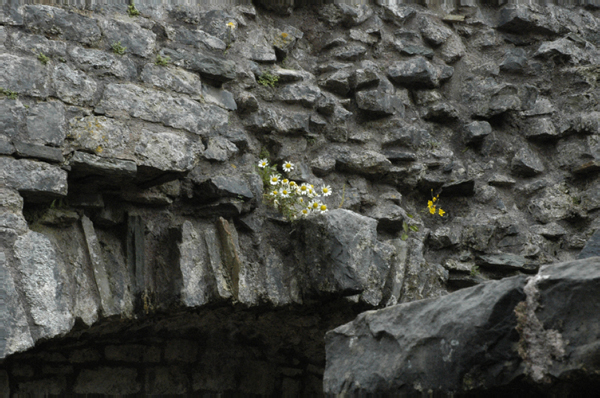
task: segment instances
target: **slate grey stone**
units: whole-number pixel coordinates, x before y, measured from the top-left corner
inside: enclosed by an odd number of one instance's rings
[[[65,64],[60,64],[55,67],[52,73],[52,81],[54,89],[58,98],[67,103],[75,105],[93,105],[94,95],[99,88],[95,81],[84,74],[84,73],[74,69]]]
[[[310,115],[303,112],[292,112],[280,113],[270,108],[266,108],[254,113],[243,121],[249,129],[258,132],[268,133],[272,131],[288,135],[297,135],[304,134],[309,132],[309,121]]]
[[[555,222],[544,225],[535,225],[531,227],[532,231],[549,239],[556,239],[567,234],[567,230],[565,230],[562,226]]]
[[[229,159],[239,151],[236,145],[230,141],[223,137],[209,137],[206,149],[203,155],[205,159],[212,160],[223,162]]]
[[[27,95],[44,98],[48,96],[49,92],[49,86],[47,76],[47,68],[33,57],[21,57],[14,55],[5,53],[0,55],[0,87],[11,90],[21,95]]]
[[[239,48],[240,55],[245,58],[259,62],[274,62],[278,60],[273,45],[265,35],[261,29],[256,29],[258,30],[251,31],[246,35],[244,35],[245,40],[241,43],[235,45],[240,47]]]
[[[326,349],[327,363],[324,376],[324,394],[390,394],[397,395],[417,393],[421,388],[438,392],[468,390],[468,380],[464,382],[464,376],[472,374],[481,375],[495,373],[492,365],[482,366],[480,358],[497,358],[513,370],[521,361],[513,346],[519,340],[515,328],[518,322],[513,312],[517,303],[525,299],[523,291],[526,280],[521,276],[487,283],[458,291],[438,299],[419,301],[363,313],[352,322],[339,327],[326,334]],[[484,377],[479,383],[494,383]],[[355,348],[348,349],[351,339]],[[504,378],[511,379],[510,371]]]
[[[526,147],[523,147],[515,154],[511,162],[511,171],[513,174],[526,177],[530,177],[538,175],[544,172],[545,168],[543,164],[537,155],[530,149]]]
[[[3,326],[0,336],[0,358],[4,358],[16,352],[24,351],[30,348],[34,345],[27,319],[27,315],[17,292],[15,282],[11,274],[10,269],[13,265],[13,260],[7,256],[3,248],[0,252],[0,320]],[[8,382],[5,387],[8,388]]]
[[[463,226],[461,236],[461,240],[463,244],[475,250],[481,251],[485,251],[489,248],[489,243],[496,230],[496,226],[489,224],[464,223]]]
[[[515,270],[519,270],[528,272],[537,271],[538,267],[528,261],[525,257],[509,253],[501,253],[499,254],[478,255],[478,259],[481,266],[486,268],[490,268],[502,271]]]
[[[68,50],[69,55],[78,67],[89,73],[104,75],[112,75],[120,78],[129,79],[134,79],[138,76],[135,64],[126,56],[119,56],[108,52],[95,49],[90,49],[74,46]],[[68,73],[70,67],[61,73],[67,75],[72,74],[76,74],[80,76],[77,80],[86,79],[76,72]]]
[[[227,111],[210,104],[201,104],[183,97],[174,97],[161,92],[142,88],[132,84],[110,84],[106,87],[99,106],[103,109],[108,116],[118,116],[124,114],[152,122],[159,122],[175,128],[180,128],[199,135],[205,135],[225,127],[229,121]]]
[[[394,115],[397,111],[397,107],[400,107],[403,112],[404,108],[400,101],[394,96],[384,92],[379,89],[358,91],[355,95],[357,107],[366,114],[372,117],[382,117]]]
[[[443,226],[439,227],[430,233],[428,240],[429,245],[436,250],[455,246],[459,244],[461,236],[461,231],[460,226]]]
[[[361,64],[361,68],[355,70],[351,80],[351,84],[353,89],[358,90],[378,85],[381,80],[378,74],[379,70],[377,64],[371,61],[363,61]]]
[[[41,162],[25,159],[16,159],[4,157],[0,157],[0,182],[4,182],[7,187],[17,190],[23,195],[32,199],[45,199],[47,200],[67,195],[67,172],[56,166]]]
[[[60,163],[64,161],[61,149],[37,144],[32,144],[14,140],[13,143],[15,148],[16,154],[22,157],[30,158],[34,158],[51,162],[55,162]]]
[[[509,49],[505,54],[504,58],[499,66],[502,71],[515,73],[522,72],[527,62],[527,58],[525,50],[517,47],[518,48]]]
[[[492,131],[491,125],[486,121],[476,121],[469,123],[463,127],[463,139],[466,144],[476,144],[481,142],[485,137],[489,135]]]
[[[179,26],[168,29],[166,32],[169,39],[186,45],[190,45],[198,48],[202,48],[201,45],[208,47],[210,49],[223,51],[227,49],[227,45],[223,40],[200,29],[196,29],[194,30]]]
[[[41,102],[30,108],[26,120],[28,136],[31,141],[56,146],[62,146],[66,135],[66,128],[65,107],[61,102],[57,101]]]
[[[176,67],[170,66],[165,67],[156,65],[153,63],[149,63],[144,66],[139,78],[144,82],[160,88],[166,89],[181,93],[188,94],[192,98],[197,100],[201,98],[202,94],[202,84],[200,78],[195,74]]]
[[[26,310],[34,323],[31,327],[31,332],[34,339],[49,338],[69,332],[74,324],[74,319],[71,313],[71,306],[68,298],[68,286],[64,278],[64,265],[58,255],[54,246],[47,237],[39,233],[31,231],[18,237],[14,246],[15,268],[21,275],[19,290],[23,293],[27,306]]]
[[[404,61],[397,61],[388,68],[388,77],[395,83],[410,87],[431,88],[438,87],[442,81],[449,79],[453,73],[453,68],[448,66],[442,67],[431,63],[422,57],[418,56]]]
[[[425,108],[422,117],[425,120],[429,120],[434,121],[440,123],[449,123],[455,121],[459,119],[460,115],[457,109],[452,105],[446,102],[439,102],[429,106]]]
[[[63,57],[66,55],[67,45],[65,42],[56,40],[50,40],[45,37],[38,35],[31,35],[18,31],[10,36],[10,41],[13,47],[23,51],[32,53],[36,56],[41,53],[49,57]],[[1,38],[0,42],[2,42]]]
[[[110,49],[113,43],[120,42],[123,47],[126,47],[126,52],[146,58],[152,54],[156,45],[156,34],[148,29],[144,29],[136,23],[125,22],[112,19],[110,20],[101,20],[100,26],[108,48]]]
[[[216,105],[226,110],[231,111],[237,111],[237,104],[235,101],[232,93],[228,91],[219,89],[206,85],[202,86],[202,93],[200,98],[200,102],[204,102]]]
[[[236,78],[236,64],[231,60],[207,54],[200,51],[191,52],[181,49],[175,50],[164,48],[160,52],[162,57],[168,56],[175,61],[181,61],[186,68],[201,75],[201,77],[220,83],[226,82]]]
[[[569,121],[569,131],[579,134],[597,134],[600,130],[600,112],[582,112],[572,117]]]
[[[381,288],[391,265],[384,261],[375,249],[377,243],[376,220],[358,214],[348,210],[336,209],[317,216],[302,222],[303,247],[301,253],[301,261],[305,264],[307,282],[306,289],[313,294],[334,293],[349,295],[363,292],[373,282]]]
[[[378,221],[378,229],[387,231],[396,232],[403,230],[403,222],[409,221],[407,213],[403,208],[389,201],[383,201],[377,205],[368,210],[365,215]]]
[[[498,25],[498,29],[517,34],[523,34],[529,32],[545,34],[555,34],[559,33],[559,24],[546,13],[530,8],[525,5],[512,5],[514,6],[504,7],[500,12]]]
[[[568,193],[568,188],[563,184],[558,184],[541,189],[540,192],[530,199],[529,204],[527,208],[534,218],[543,224],[568,218],[572,213],[574,205],[572,197]]]
[[[531,118],[528,122],[524,127],[523,132],[525,136],[529,139],[534,140],[541,140],[545,141],[550,140],[554,140],[559,139],[561,135],[550,118],[546,117],[540,118]]]
[[[322,89],[344,96],[345,96],[350,92],[352,73],[352,69],[341,69],[329,75],[319,79],[318,84]]]
[[[439,46],[448,40],[451,35],[452,37],[452,30],[443,24],[439,23],[432,18],[423,17],[419,22],[420,32],[424,39],[429,43],[434,46]]]
[[[600,230],[596,230],[589,239],[586,243],[584,247],[578,255],[578,259],[584,259],[596,257],[600,257]]]
[[[10,155],[14,154],[15,150],[14,146],[11,141],[11,140],[4,136],[0,136],[0,155]]]
[[[345,46],[334,49],[331,54],[334,57],[342,61],[356,61],[362,58],[366,54],[367,50],[363,45],[359,44],[350,44]]]
[[[123,160],[111,158],[104,158],[83,152],[76,151],[69,161],[74,176],[82,177],[83,176],[101,176],[113,178],[134,178],[137,173],[137,167],[135,162],[128,160]]]
[[[191,222],[186,220],[181,227],[181,241],[178,245],[179,259],[179,265],[182,275],[181,300],[183,304],[190,307],[199,306],[206,304],[217,295],[216,289],[217,289],[209,256],[209,252],[203,237],[208,231],[197,230]],[[218,247],[214,250],[219,250]]]
[[[361,25],[363,23],[373,16],[374,13],[373,8],[366,4],[351,5],[342,3],[336,4],[336,6],[340,12],[342,17],[342,22],[345,26],[349,27]]]
[[[255,95],[251,93],[245,92],[241,92],[236,98],[236,102],[238,106],[240,112],[245,113],[249,113],[257,111],[259,108],[259,104],[257,99]]]
[[[348,171],[353,173],[374,176],[383,176],[391,168],[391,162],[383,155],[378,152],[365,150],[344,149],[331,153],[331,155],[336,159],[336,169]]]
[[[24,22],[32,31],[46,34],[52,36],[57,36],[63,39],[70,39],[86,45],[91,45],[97,42],[101,36],[101,32],[96,20],[73,11],[67,11],[63,9],[49,6],[33,6],[29,5],[23,7]]]
[[[225,197],[241,198],[239,199],[249,200],[254,198],[254,196],[247,181],[241,176],[224,176],[215,176],[206,181],[201,182],[197,181],[198,185],[195,188],[195,196],[204,199],[213,199]]]
[[[279,100],[289,104],[299,104],[307,108],[313,108],[321,96],[321,90],[316,86],[303,83],[296,83],[298,84],[287,85],[278,90],[276,96]]]
[[[578,44],[564,37],[556,40],[543,42],[533,56],[539,58],[548,58],[559,57],[565,61],[569,61],[572,65],[578,65],[584,63],[596,63],[600,58],[600,54],[596,48],[589,48],[584,45]]]

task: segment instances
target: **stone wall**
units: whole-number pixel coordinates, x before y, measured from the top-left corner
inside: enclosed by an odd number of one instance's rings
[[[127,5],[96,5],[78,8],[36,5],[0,7],[0,359],[0,387],[13,393],[41,390],[56,393],[242,392],[259,394],[316,393],[325,364],[323,335],[366,309],[446,295],[450,291],[509,276],[533,274],[544,264],[575,259],[587,243],[584,253],[596,253],[599,204],[600,143],[597,82],[600,42],[597,9],[530,6],[427,8],[416,5],[310,5],[281,9],[243,4],[221,8],[139,5],[139,15],[128,15]],[[334,194],[323,199],[331,211],[291,222],[266,203],[257,163],[267,155],[271,163],[294,162],[291,180],[332,187]],[[227,376],[194,376],[202,368],[230,367]],[[169,347],[184,345],[195,355],[184,360],[173,358]],[[444,215],[430,213],[427,202],[437,195]],[[103,382],[114,374],[123,379],[116,387]],[[93,360],[78,362],[77,350],[88,352]],[[216,347],[223,347],[233,359],[223,362]],[[218,317],[219,334],[212,330],[210,317]]]

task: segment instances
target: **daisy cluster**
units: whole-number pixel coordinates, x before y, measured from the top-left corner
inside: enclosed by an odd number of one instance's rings
[[[305,183],[299,184],[284,177],[277,170],[275,166],[270,166],[267,159],[261,159],[258,164],[259,169],[266,187],[268,187],[265,197],[268,202],[290,220],[306,217],[312,214],[323,213],[327,211],[329,207],[318,198],[331,195],[333,189],[327,184],[315,189],[314,185]],[[295,167],[293,163],[287,161],[283,163],[282,168],[285,173],[291,172]]]

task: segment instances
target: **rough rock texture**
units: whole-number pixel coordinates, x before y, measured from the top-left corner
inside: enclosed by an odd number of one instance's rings
[[[530,395],[559,393],[568,396],[591,396],[600,382],[595,374],[599,325],[595,314],[600,300],[597,287],[600,282],[600,257],[583,260],[546,265],[535,276],[528,278],[521,276],[486,283],[456,292],[441,298],[420,301],[363,313],[352,322],[334,329],[326,335],[327,364],[324,377],[324,391],[330,394],[358,394],[393,395],[417,393],[424,391],[432,393],[467,393],[473,395],[487,390],[508,395],[522,394],[525,387]]]
[[[442,7],[379,1],[359,5],[267,0],[204,5],[166,4],[137,0],[138,15],[128,15],[128,5],[48,1],[55,6],[4,2],[0,7],[0,362],[0,394],[181,394],[186,393],[315,396],[322,393],[325,332],[355,317],[360,311],[446,295],[450,291],[508,277],[533,274],[542,266],[598,253],[600,141],[598,74],[600,11],[592,6],[454,5],[446,2]],[[330,211],[294,220],[287,208],[268,204],[271,185],[263,183],[256,167],[261,158],[281,172],[283,161],[295,164],[288,179],[331,189],[333,195],[319,197]],[[436,197],[434,215],[426,203]]]

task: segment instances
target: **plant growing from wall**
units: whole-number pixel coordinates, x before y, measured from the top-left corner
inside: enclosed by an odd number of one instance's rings
[[[439,193],[437,196],[433,196],[433,189],[431,190],[432,194],[432,199],[428,201],[428,209],[430,214],[435,215],[436,213],[440,215],[439,216],[443,217],[446,212],[440,207],[439,200]]]
[[[48,63],[49,59],[46,55],[40,52],[38,55],[38,59],[42,64],[46,65]]]
[[[119,55],[123,55],[126,51],[127,48],[123,46],[122,46],[120,41],[116,42],[114,42],[111,46],[114,53]]]
[[[132,1],[130,5],[128,7],[127,12],[130,17],[136,17],[140,15],[140,13],[135,6],[134,2]]]
[[[170,62],[171,64],[171,59],[169,56],[163,57],[159,54],[156,57],[155,64],[159,66],[167,66]]]
[[[267,71],[262,74],[259,78],[258,83],[266,87],[270,87],[274,88],[277,84],[279,80],[278,76],[274,75]]]
[[[0,95],[4,95],[5,96],[9,99],[17,99],[18,95],[18,93],[14,91],[0,87]]]
[[[325,185],[317,189],[311,184],[304,183],[300,184],[287,178],[277,171],[277,165],[270,165],[267,158],[262,158],[257,165],[258,174],[262,177],[265,194],[264,193],[264,202],[278,210],[284,217],[290,221],[310,216],[316,214],[324,213],[328,211],[328,206],[319,198],[331,195],[332,191],[331,186]],[[287,174],[292,171],[296,166],[287,160],[282,166],[283,172]]]

